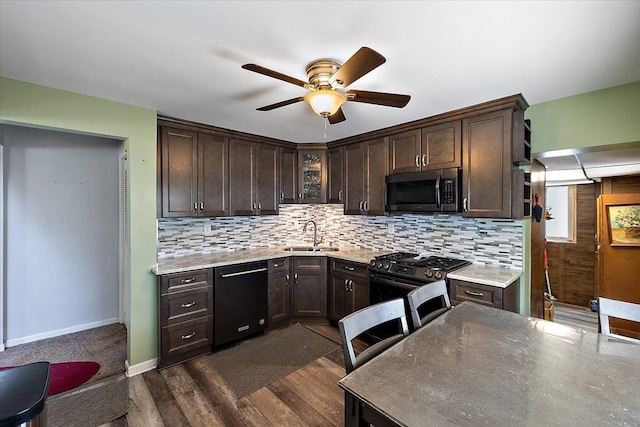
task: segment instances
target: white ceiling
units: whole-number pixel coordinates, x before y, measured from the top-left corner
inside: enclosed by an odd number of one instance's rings
[[[252,62],[306,81],[305,66],[312,60],[329,57],[344,62],[362,46],[369,46],[386,57],[387,62],[348,87],[354,89],[410,94],[412,98],[404,110],[352,102],[342,107],[348,120],[328,127],[326,142],[522,92],[529,103],[533,104],[640,80],[640,1],[515,1],[511,2],[415,1],[254,1],[0,1],[0,76],[154,109],[160,114],[295,142],[323,142],[324,122],[303,102],[268,112],[255,111],[258,107],[306,94],[305,89],[241,69],[242,64]]]

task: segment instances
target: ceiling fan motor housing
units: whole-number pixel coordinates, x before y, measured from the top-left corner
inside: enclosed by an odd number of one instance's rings
[[[322,89],[332,88],[328,79],[340,69],[341,65],[338,61],[330,59],[320,59],[307,64],[306,71],[310,84],[317,88],[324,88]]]

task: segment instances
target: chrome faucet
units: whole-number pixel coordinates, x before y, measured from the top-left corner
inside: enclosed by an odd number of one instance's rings
[[[324,238],[322,236],[318,241],[317,236],[317,225],[315,221],[311,220],[310,220],[308,221],[307,221],[303,228],[303,232],[307,232],[307,228],[310,223],[313,225],[313,234],[314,232],[313,239],[313,246],[316,246],[323,242]]]

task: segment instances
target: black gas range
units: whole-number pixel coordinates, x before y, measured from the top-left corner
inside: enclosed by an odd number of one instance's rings
[[[469,261],[459,259],[436,256],[423,257],[416,253],[398,252],[379,256],[372,259],[369,264],[370,290],[370,303],[374,304],[398,298],[404,298],[408,313],[407,294],[412,290],[431,282],[446,280],[447,274],[455,270],[471,264]],[[396,325],[382,325],[370,331],[370,336],[374,339],[380,339],[398,332]],[[441,307],[441,302],[435,300],[425,304],[424,309],[431,311]],[[413,329],[410,321],[409,328]]]
[[[469,261],[459,259],[436,256],[423,257],[416,253],[402,252],[397,252],[376,257],[369,262],[369,271],[378,275],[387,276],[398,279],[405,278],[411,281],[426,283],[446,279],[447,273],[471,264]]]

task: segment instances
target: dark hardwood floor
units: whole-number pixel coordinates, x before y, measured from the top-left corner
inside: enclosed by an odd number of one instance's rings
[[[239,400],[204,356],[160,371],[154,370],[130,378],[129,393],[129,411],[127,415],[100,427],[147,427],[164,426],[169,427],[254,426],[258,427],[305,426],[344,426],[343,415],[344,405],[342,391],[336,382],[345,375],[344,361],[341,347],[285,377]],[[338,330],[330,325],[315,325],[304,325],[339,344],[340,338]],[[358,351],[367,345],[359,342]]]

